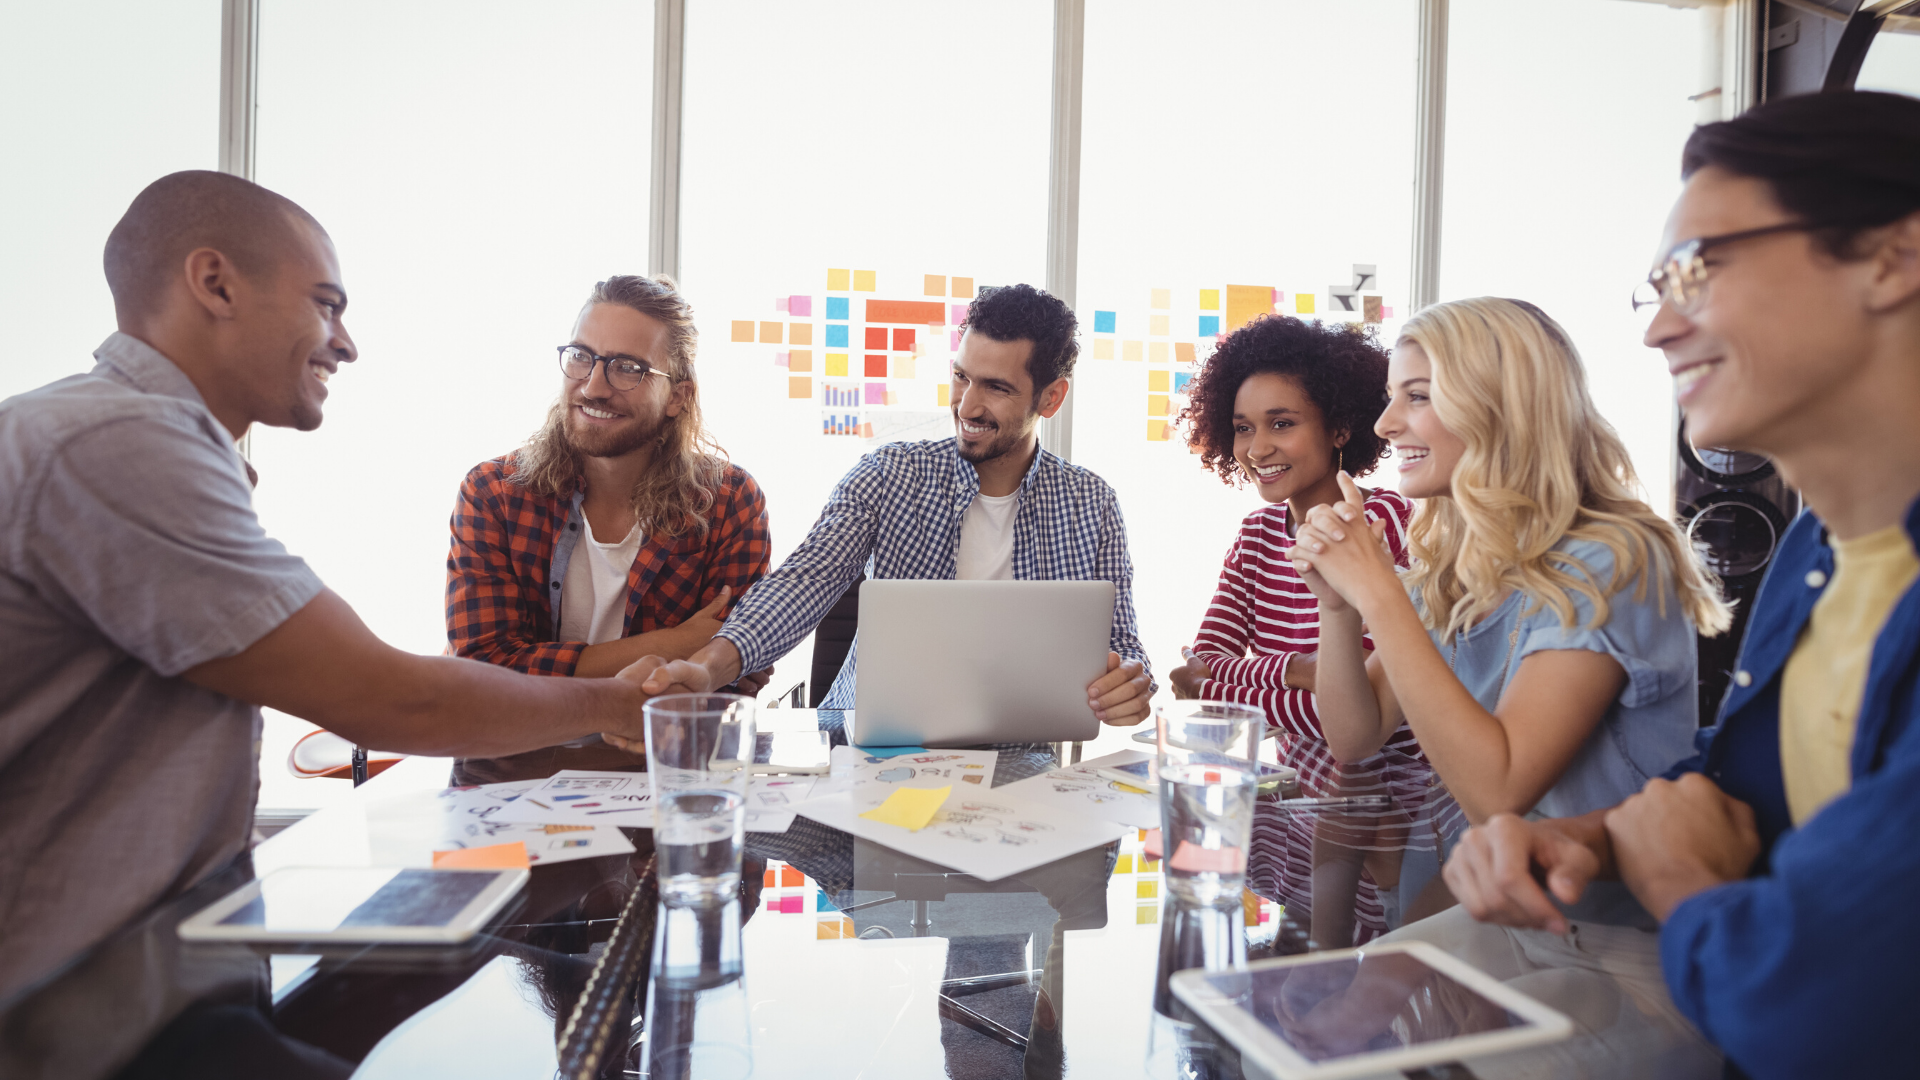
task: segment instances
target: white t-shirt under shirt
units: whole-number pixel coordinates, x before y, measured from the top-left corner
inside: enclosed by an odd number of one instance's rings
[[[1011,580],[1014,527],[1018,498],[1018,492],[1003,496],[977,494],[964,516],[956,560],[956,580]]]
[[[622,635],[629,592],[628,578],[644,536],[636,524],[626,537],[612,544],[601,543],[593,536],[590,524],[571,556],[562,586],[559,639],[563,641],[583,641],[591,645],[619,639]]]

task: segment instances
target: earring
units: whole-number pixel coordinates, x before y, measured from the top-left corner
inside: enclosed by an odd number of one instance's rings
[[[1338,471],[1344,471],[1344,445],[1336,446],[1336,466]]]

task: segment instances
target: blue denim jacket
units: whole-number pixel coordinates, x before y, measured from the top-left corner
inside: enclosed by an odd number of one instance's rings
[[[1901,596],[1875,643],[1851,756],[1852,787],[1796,830],[1791,825],[1780,766],[1779,698],[1782,670],[1835,566],[1824,526],[1807,512],[1789,529],[1758,596],[1730,690],[1715,726],[1700,733],[1700,754],[1674,771],[1701,771],[1754,809],[1764,852],[1751,877],[1689,897],[1672,912],[1661,933],[1664,975],[1677,1005],[1735,1063],[1755,1078],[1914,1075],[1920,1068],[1913,1013],[1920,996],[1920,810],[1920,699],[1920,585]],[[1920,501],[1906,515],[1904,528],[1920,547]]]

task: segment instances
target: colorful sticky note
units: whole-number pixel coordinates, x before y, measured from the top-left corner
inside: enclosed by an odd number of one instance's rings
[[[864,339],[864,348],[871,350],[886,350],[888,341],[886,328],[881,327],[869,327],[865,330]]]
[[[1131,874],[1133,870],[1133,854],[1122,854],[1117,857],[1113,874]]]
[[[825,357],[825,363],[824,374],[830,377],[845,377],[848,373],[848,355],[843,353],[827,353]]]
[[[1141,830],[1140,838],[1142,842],[1145,856],[1150,859],[1157,860],[1162,856],[1163,851],[1162,830],[1158,828]],[[1148,868],[1144,865],[1140,868],[1144,871]]]
[[[1136,925],[1144,925],[1157,924],[1159,920],[1159,909],[1157,905],[1142,905],[1137,908]]]
[[[1363,296],[1363,319],[1365,323],[1376,324],[1383,321],[1383,312],[1382,297],[1375,295]]]
[[[1238,847],[1207,848],[1183,839],[1178,844],[1173,855],[1168,861],[1169,868],[1191,873],[1202,872],[1239,873],[1245,869],[1245,852]]]
[[[947,314],[943,304],[926,301],[906,301],[873,299],[866,302],[866,322],[871,323],[885,323],[919,325],[942,325]]]
[[[775,352],[775,365],[781,367],[788,367],[790,361],[788,352]]]
[[[1202,310],[1211,311],[1218,311],[1220,307],[1220,290],[1214,289],[1201,289],[1199,293],[1198,307]]]
[[[974,279],[970,277],[952,277],[951,282],[951,296],[955,298],[968,299],[972,298],[975,293]]]
[[[1124,341],[1122,351],[1122,359],[1129,362],[1140,362],[1143,358],[1143,343],[1139,341]]]
[[[1117,324],[1117,313],[1112,311],[1104,311],[1096,310],[1094,314],[1094,332],[1099,333],[1115,333]]]
[[[788,297],[787,313],[795,317],[811,317],[811,296],[795,295]]]
[[[826,287],[828,291],[849,291],[850,285],[850,271],[846,269],[828,269],[827,274],[827,283]]]
[[[1244,325],[1254,317],[1272,312],[1275,292],[1271,286],[1227,285],[1226,290],[1225,329],[1230,332]]]
[[[759,339],[761,343],[781,343],[783,339],[784,324],[776,321],[764,321],[759,324]]]
[[[798,914],[805,913],[804,896],[787,896],[780,898],[777,902],[777,910],[786,914]]]
[[[1099,338],[1094,340],[1092,354],[1095,359],[1103,359],[1110,360],[1114,358],[1113,340],[1109,338]]]
[[[1169,362],[1168,342],[1149,342],[1148,349],[1148,362],[1156,364],[1164,364]]]
[[[850,316],[850,297],[827,297],[825,303],[825,317],[830,320],[848,320]]]
[[[949,321],[951,325],[958,326],[965,322],[970,310],[970,304],[955,304],[950,306],[950,316]]]
[[[930,296],[946,296],[946,277],[942,275],[924,275],[924,282],[923,295]]]
[[[777,879],[777,869],[770,867],[764,872],[763,879],[764,888],[772,888],[776,887]]]
[[[1162,417],[1169,415],[1169,398],[1164,394],[1149,393],[1147,414],[1151,416]]]
[[[867,354],[864,359],[863,374],[868,377],[884,378],[887,374],[888,365],[887,358],[884,354]]]
[[[531,864],[525,843],[520,840],[507,843],[434,852],[432,856],[433,868],[458,869],[499,869],[528,868]]]
[[[870,405],[885,404],[886,392],[886,384],[882,382],[870,382],[865,383],[864,390],[864,403]]]
[[[892,358],[892,377],[898,379],[910,379],[916,377],[916,364],[914,356],[900,356]]]
[[[1259,898],[1249,890],[1243,889],[1242,902],[1244,926],[1258,926],[1260,922],[1261,906]]]
[[[731,341],[736,342],[746,342],[750,343],[754,341],[755,323],[750,320],[732,320],[731,325]]]
[[[791,866],[783,865],[780,870],[780,887],[790,888],[804,886],[805,882],[804,874],[799,870]]]
[[[1170,372],[1163,370],[1148,370],[1148,388],[1150,392],[1166,393],[1170,388]]]
[[[1151,879],[1136,880],[1136,899],[1157,899],[1159,882]]]
[[[817,924],[816,940],[832,940],[857,938],[857,934],[852,920],[841,917],[820,920]]]
[[[1220,329],[1220,316],[1204,315],[1198,317],[1198,337],[1211,337],[1218,336]]]
[[[1185,393],[1188,385],[1192,380],[1193,376],[1189,373],[1183,372],[1175,372],[1173,375],[1173,392],[1178,393]]]
[[[775,301],[775,311],[781,313],[788,313],[789,297],[778,297]]]
[[[962,332],[958,330],[950,331],[950,342],[949,351],[957,351],[960,347]]]
[[[950,394],[951,388],[950,384],[942,384],[938,385],[936,393],[936,403],[938,407],[945,408],[951,408],[951,399]]]
[[[1160,419],[1149,419],[1148,424],[1148,433],[1147,438],[1151,441],[1168,441],[1168,428],[1167,421]]]
[[[1177,362],[1190,365],[1194,363],[1196,358],[1194,343],[1181,342],[1174,345],[1174,355]]]
[[[789,399],[812,399],[812,381],[811,376],[789,376]]]
[[[789,343],[797,345],[812,344],[812,323],[793,323],[789,328]]]
[[[1170,318],[1166,315],[1152,315],[1149,320],[1150,325],[1149,334],[1155,336],[1168,336],[1170,332]]]
[[[1315,311],[1314,294],[1300,293],[1295,296],[1295,309],[1297,314],[1311,314]]]
[[[916,332],[912,329],[893,329],[891,350],[898,351],[913,351],[915,346]]]
[[[951,793],[951,785],[933,789],[905,788],[896,789],[882,804],[858,816],[885,824],[896,825],[916,832],[927,825]]]
[[[825,890],[817,890],[815,910],[822,913],[838,910],[836,905],[832,902]]]
[[[849,348],[849,329],[847,325],[830,323],[825,328],[825,345],[829,348]]]
[[[864,291],[871,292],[876,290],[876,273],[871,270],[854,270],[852,276],[852,291]]]
[[[1383,319],[1389,319],[1394,317],[1394,308],[1382,305],[1382,315]]]
[[[1170,309],[1170,289],[1150,289],[1150,306],[1154,309]]]

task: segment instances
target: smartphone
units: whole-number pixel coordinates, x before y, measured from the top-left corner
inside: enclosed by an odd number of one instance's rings
[[[786,774],[815,775],[828,773],[830,762],[830,735],[826,730],[762,732],[756,734],[756,748],[750,772],[757,775]]]

